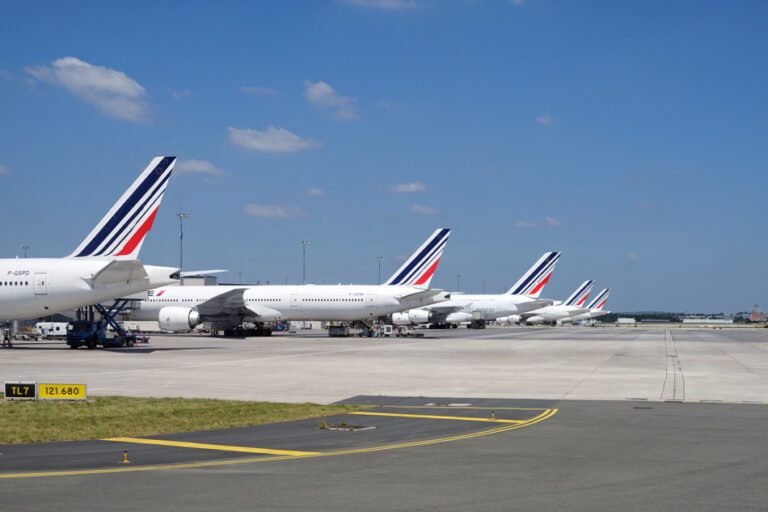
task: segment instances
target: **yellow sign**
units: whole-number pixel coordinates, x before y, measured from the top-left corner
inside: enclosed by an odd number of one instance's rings
[[[60,384],[38,383],[38,398],[41,399],[79,400],[86,400],[87,396],[85,384]]]

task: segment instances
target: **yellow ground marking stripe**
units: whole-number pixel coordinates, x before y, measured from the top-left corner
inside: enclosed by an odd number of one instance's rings
[[[528,420],[513,420],[497,419],[470,417],[448,416],[426,415],[392,413],[379,413],[375,412],[355,411],[348,414],[359,415],[373,416],[396,417],[430,419],[465,421],[488,422],[521,424],[526,422]]]
[[[321,454],[319,452],[294,451],[269,449],[252,447],[211,444],[186,442],[143,438],[119,437],[111,438],[101,439],[104,441],[119,442],[126,443],[156,445],[208,450],[254,453],[273,455],[304,456]]]
[[[545,420],[557,413],[559,409],[546,409],[540,414],[521,424],[513,424],[462,435],[425,440],[406,443],[319,453],[312,455],[259,457],[190,463],[138,466],[101,469],[22,473],[0,474],[0,479],[45,477],[56,476],[72,476],[119,473],[211,467],[285,460],[365,453],[451,442],[490,435],[526,427]]]
[[[509,410],[532,411],[544,411],[548,409],[544,407],[534,408],[508,407],[491,407],[469,406],[452,406],[448,405],[420,406],[396,405],[384,405],[380,408],[391,408],[414,409],[440,409],[444,410],[461,409],[490,410],[488,411],[501,410]]]

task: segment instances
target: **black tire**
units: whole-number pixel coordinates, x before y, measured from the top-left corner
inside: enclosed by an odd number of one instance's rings
[[[89,338],[86,344],[87,349],[92,350],[97,348],[98,343],[96,337],[91,337],[93,338]]]

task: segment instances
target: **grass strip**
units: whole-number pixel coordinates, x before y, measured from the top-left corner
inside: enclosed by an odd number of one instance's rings
[[[167,398],[138,398],[114,396],[90,397],[88,402],[46,401],[10,401],[0,400],[0,443],[26,443],[96,439],[110,437],[132,437],[190,431],[232,428],[342,414],[361,408],[352,406],[236,401],[207,399]]]

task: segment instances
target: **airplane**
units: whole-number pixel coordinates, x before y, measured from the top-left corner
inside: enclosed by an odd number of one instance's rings
[[[171,331],[186,331],[204,322],[213,323],[217,328],[232,329],[247,321],[258,325],[273,321],[369,321],[392,313],[446,300],[450,295],[442,290],[428,288],[450,233],[450,229],[442,228],[435,231],[383,285],[334,285],[174,286],[149,290],[142,298],[131,315],[134,320],[157,320],[161,329]],[[260,327],[259,332],[268,335],[271,331]]]
[[[580,285],[565,302],[556,302],[552,305],[520,315],[519,322],[520,320],[531,323],[554,322],[584,313],[583,305],[587,298],[594,284],[594,280],[587,280]]]
[[[548,282],[557,262],[561,256],[561,252],[546,252],[539,259],[520,279],[517,283],[504,294],[453,294],[450,300],[441,303],[399,313],[392,314],[392,324],[397,325],[414,325],[427,323],[439,326],[455,326],[464,322],[471,322],[470,327],[479,328],[485,327],[485,322],[513,314],[519,314],[551,305],[554,301],[547,299],[538,299],[544,286]]]
[[[597,318],[610,313],[610,311],[602,309],[604,306],[611,291],[610,289],[603,289],[581,314],[561,320],[563,321],[586,320]]]
[[[45,316],[114,299],[174,282],[178,277],[178,268],[145,265],[137,258],[146,235],[150,231],[176,161],[176,157],[167,156],[154,158],[145,169],[75,250],[72,254],[63,258],[28,258],[0,259],[0,321],[22,320]]]

